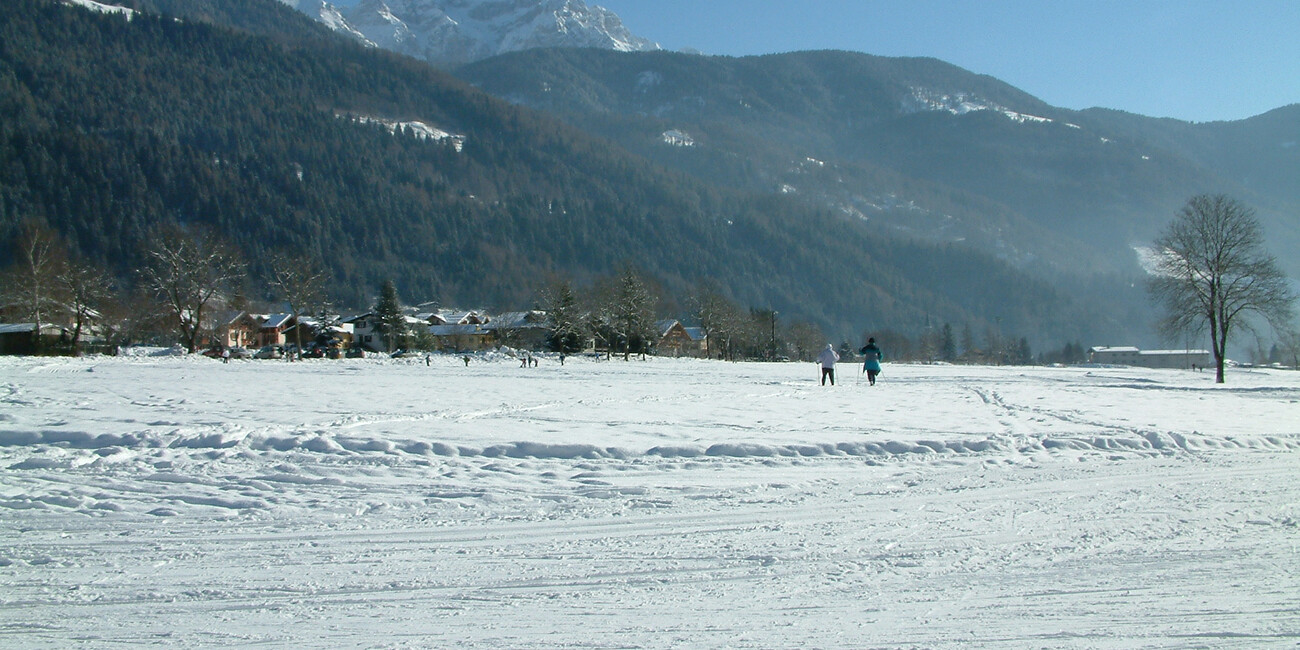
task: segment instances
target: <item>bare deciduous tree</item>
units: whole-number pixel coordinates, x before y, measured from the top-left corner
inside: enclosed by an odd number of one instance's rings
[[[627,360],[633,351],[645,353],[653,340],[654,316],[657,297],[647,282],[634,270],[626,269],[617,276],[598,279],[588,297],[585,310],[587,330],[600,342],[606,346],[606,358],[612,356],[614,349],[619,348]]]
[[[274,256],[271,261],[271,282],[278,297],[285,302],[294,318],[294,334],[297,357],[302,358],[301,316],[313,305],[319,304],[325,299],[327,275],[315,258],[305,255],[282,253]]]
[[[219,299],[225,297],[243,275],[244,266],[229,247],[208,230],[191,234],[177,227],[173,227],[166,230],[146,253],[148,261],[140,273],[145,286],[162,301],[182,342],[190,352],[194,352],[199,344],[201,335],[207,325],[208,313]]]
[[[704,333],[709,356],[721,355],[730,359],[732,352],[732,342],[741,336],[746,320],[743,310],[725,296],[719,288],[710,282],[706,282],[699,287],[691,300],[694,312]]]
[[[798,361],[813,361],[818,353],[825,345],[826,337],[821,328],[811,322],[799,321],[792,324],[789,329],[788,337],[790,341],[792,354]]]
[[[63,309],[58,276],[66,266],[66,252],[57,234],[44,221],[30,220],[23,224],[16,246],[16,261],[6,274],[4,299],[16,313],[18,318],[34,322],[39,343],[41,326],[51,320],[55,314]]]
[[[72,312],[73,324],[72,345],[74,354],[79,354],[81,339],[88,324],[93,320],[103,320],[98,310],[113,297],[112,282],[107,272],[102,269],[84,262],[69,261],[58,275],[56,279],[66,299],[66,308]]]
[[[1274,258],[1264,250],[1262,230],[1251,209],[1226,196],[1201,195],[1191,198],[1154,244],[1157,255],[1157,267],[1150,285],[1151,293],[1166,311],[1160,325],[1162,333],[1171,338],[1208,329],[1216,371],[1216,383],[1224,383],[1224,365],[1230,333],[1237,324],[1248,325],[1242,316],[1255,313],[1279,328],[1291,319],[1294,298]]]

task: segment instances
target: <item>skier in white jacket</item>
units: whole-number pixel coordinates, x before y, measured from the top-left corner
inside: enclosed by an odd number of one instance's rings
[[[821,379],[821,384],[825,386],[828,376],[832,387],[835,383],[834,374],[834,367],[836,362],[840,360],[840,356],[834,349],[833,344],[828,343],[825,349],[819,355],[817,360],[821,365],[822,370]]]

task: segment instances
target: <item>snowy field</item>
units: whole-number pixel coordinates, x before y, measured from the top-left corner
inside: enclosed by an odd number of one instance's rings
[[[213,361],[201,356],[73,359],[0,358],[0,647],[753,648],[1293,648],[1300,644],[1300,372],[1236,370],[1218,387],[1209,373],[1118,368],[1006,368],[887,365],[880,385],[870,388],[844,363],[839,387],[820,387],[814,364],[741,364],[679,360],[543,362],[530,370],[507,358],[409,360]]]

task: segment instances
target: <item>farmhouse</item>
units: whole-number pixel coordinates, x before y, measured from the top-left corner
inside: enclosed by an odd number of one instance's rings
[[[706,357],[705,338],[702,328],[694,327],[685,327],[679,320],[669,319],[656,323],[658,336],[656,347],[657,353],[664,356],[683,357]]]
[[[1152,368],[1190,369],[1196,367],[1207,367],[1211,362],[1210,351],[1197,349],[1179,350],[1141,350],[1136,347],[1124,346],[1126,347],[1094,347],[1089,350],[1089,359],[1091,363],[1110,365],[1125,365]]]
[[[496,342],[516,348],[531,349],[541,349],[545,344],[550,330],[546,312],[536,310],[503,313],[492,319],[484,328],[492,333]]]

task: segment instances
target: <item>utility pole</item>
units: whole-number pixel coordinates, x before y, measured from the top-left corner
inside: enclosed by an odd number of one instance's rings
[[[772,308],[771,313],[771,349],[770,358],[774,361],[777,357],[777,350],[775,334],[775,328],[777,316],[779,312]]]

